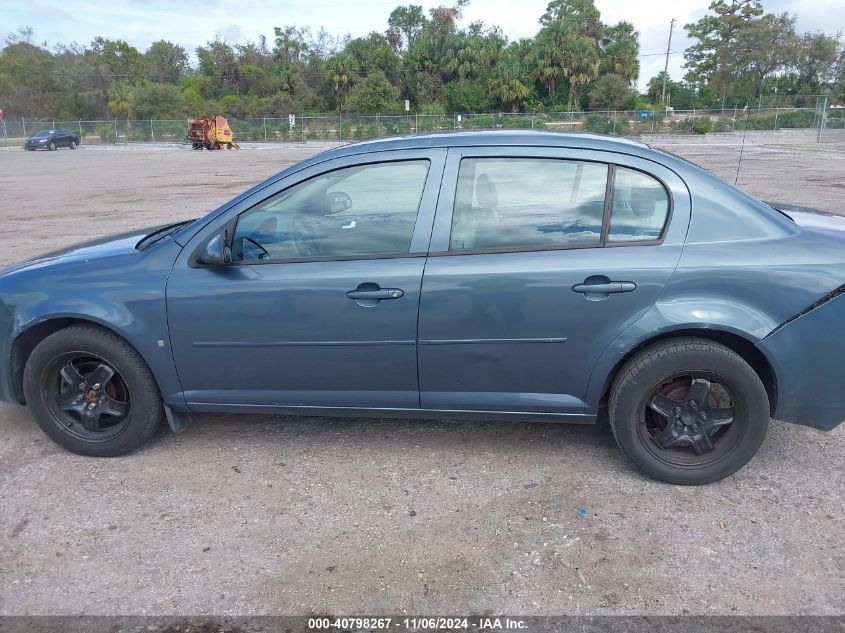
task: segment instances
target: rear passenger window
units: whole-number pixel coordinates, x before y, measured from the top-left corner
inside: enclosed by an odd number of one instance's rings
[[[608,169],[607,165],[556,159],[494,158],[462,159],[459,171],[449,250],[510,248],[600,244]]]
[[[669,209],[668,193],[662,184],[652,177],[641,172],[621,167],[616,167],[613,188],[613,204],[608,235],[608,242],[616,242],[659,239],[667,220]]]

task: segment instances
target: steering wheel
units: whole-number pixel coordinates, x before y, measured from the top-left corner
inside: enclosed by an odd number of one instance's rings
[[[248,242],[256,247],[261,251],[258,257],[259,260],[272,258],[269,251],[262,245],[257,241],[251,237],[245,236],[242,238],[243,242]]]
[[[319,255],[319,250],[315,241],[316,233],[311,222],[301,215],[295,217],[292,223],[291,227],[294,233],[293,245],[297,253],[300,257],[309,257]]]

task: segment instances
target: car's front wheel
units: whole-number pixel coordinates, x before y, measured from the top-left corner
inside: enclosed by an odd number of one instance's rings
[[[57,149],[57,146],[55,142],[53,141],[51,141],[48,146],[49,151],[53,151]]]
[[[705,339],[686,338],[663,342],[643,350],[630,359],[618,374],[610,393],[609,414],[612,430],[622,451],[642,470],[657,479],[676,484],[705,484],[724,478],[742,468],[755,455],[766,435],[769,421],[770,403],[765,389],[755,370],[737,354],[726,347]]]
[[[50,335],[37,345],[30,356],[25,369],[23,383],[26,402],[38,425],[55,442],[74,453],[91,456],[117,456],[133,451],[150,439],[163,421],[163,407],[157,385],[146,363],[128,343],[113,333],[94,326],[74,325]]]

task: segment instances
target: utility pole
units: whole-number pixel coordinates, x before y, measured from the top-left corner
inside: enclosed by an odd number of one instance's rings
[[[676,20],[673,18],[670,23],[670,28],[665,61],[663,86],[662,89],[661,104],[664,109],[666,108],[666,88],[668,76],[668,65],[671,46],[672,35],[674,24]]]

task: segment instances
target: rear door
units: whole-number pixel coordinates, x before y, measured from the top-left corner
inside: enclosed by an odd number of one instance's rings
[[[419,375],[422,407],[434,409],[582,415],[594,413],[595,403],[584,402],[589,376],[600,354],[617,335],[652,306],[677,265],[689,219],[689,193],[681,180],[669,170],[644,159],[604,152],[539,148],[467,148],[450,150],[423,282],[419,324]]]

